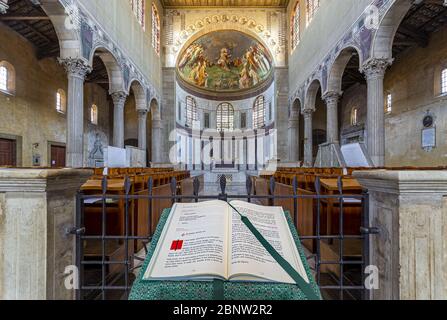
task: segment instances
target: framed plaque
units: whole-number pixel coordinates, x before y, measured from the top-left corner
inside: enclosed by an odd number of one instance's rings
[[[434,127],[429,127],[431,128],[426,128],[422,130],[422,148],[428,152],[429,152],[434,148],[436,147],[436,128]]]

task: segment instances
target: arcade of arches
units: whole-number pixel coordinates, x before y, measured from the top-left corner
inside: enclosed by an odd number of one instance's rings
[[[113,6],[130,14],[115,18],[132,37],[133,41],[115,35],[104,25],[94,25],[89,12],[92,4],[79,0],[78,19],[67,18],[79,27],[66,32],[66,11],[63,0],[58,6],[47,0],[37,7],[25,0],[3,1],[4,13],[0,18],[2,43],[0,62],[0,134],[2,145],[1,165],[30,167],[49,166],[90,167],[107,165],[107,154],[125,150],[129,166],[146,166],[152,163],[176,163],[195,171],[212,170],[219,164],[236,164],[250,171],[268,167],[271,163],[304,166],[436,166],[445,164],[447,149],[444,138],[447,116],[444,108],[447,86],[445,3],[433,1],[412,4],[407,1],[388,1],[380,6],[376,26],[367,25],[370,0],[348,11],[349,22],[340,23],[332,12],[343,8],[334,9],[332,1],[290,1],[261,8],[254,5],[248,8],[198,8],[178,7],[155,1],[130,1],[129,5],[113,0]],[[225,148],[219,138],[203,137],[203,130],[215,130],[233,139],[247,131],[264,130],[266,134],[258,142],[257,157],[249,164],[247,140],[237,138],[227,160],[220,155]],[[211,142],[214,153],[208,162],[197,147]],[[52,159],[52,147],[60,150],[58,159]],[[89,30],[83,38],[77,34],[83,27]],[[349,28],[356,21],[362,22],[361,27]],[[100,16],[99,23],[108,16]],[[193,128],[200,133],[192,135]]]

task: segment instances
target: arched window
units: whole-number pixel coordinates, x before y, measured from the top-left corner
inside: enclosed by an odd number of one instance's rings
[[[228,103],[223,103],[218,106],[217,111],[217,130],[221,132],[226,131],[233,131],[234,127],[234,109],[232,105]]]
[[[66,111],[66,95],[64,90],[60,89],[59,89],[56,94],[56,110],[61,113],[65,113]]]
[[[255,129],[259,129],[264,127],[265,125],[265,100],[264,96],[259,96],[255,101],[253,109],[253,128]]]
[[[193,126],[193,122],[198,120],[197,107],[197,105],[195,99],[190,96],[187,96],[186,99],[186,124],[188,127],[192,127]]]
[[[298,1],[295,6],[292,16],[291,25],[291,46],[292,50],[294,50],[298,44],[300,40],[300,23],[301,19],[300,2]]]
[[[91,107],[90,118],[91,123],[95,125],[98,125],[98,109],[97,105],[93,104]]]
[[[359,117],[358,119],[359,113],[359,109],[357,107],[353,107],[355,108],[352,108],[351,113],[351,125],[353,126],[357,126],[359,123]]]
[[[446,68],[442,70],[441,77],[441,94],[447,94],[447,68]]]
[[[7,88],[8,78],[8,71],[6,67],[5,66],[1,66],[0,69],[0,90],[7,91],[8,87]]]
[[[144,30],[145,26],[145,1],[143,0],[129,0],[132,10],[137,18],[138,21],[143,28]]]
[[[7,61],[3,61],[1,62],[0,63],[0,91],[2,91],[10,94],[14,94],[15,92],[15,70],[13,66],[9,63]]]
[[[307,24],[309,24],[312,20],[316,12],[320,6],[320,0],[307,0],[307,4],[306,8],[307,12]]]
[[[154,3],[152,5],[152,45],[155,50],[157,54],[160,54],[160,20],[159,16],[158,11]]]

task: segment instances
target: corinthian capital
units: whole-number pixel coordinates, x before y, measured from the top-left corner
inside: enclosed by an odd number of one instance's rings
[[[337,104],[341,96],[341,93],[334,91],[330,91],[325,94],[324,94],[322,98],[326,103],[327,106],[331,106]]]
[[[149,111],[144,109],[140,109],[136,111],[138,112],[138,117],[141,118],[147,118],[148,112]]]
[[[111,95],[113,102],[115,106],[122,107],[124,108],[124,105],[126,100],[127,94],[123,91],[116,91],[118,92],[113,92]]]
[[[381,77],[383,77],[387,68],[392,64],[393,60],[391,59],[383,59],[374,58],[367,60],[363,65],[361,69],[362,71],[365,75],[367,79]]]
[[[69,76],[72,76],[80,78],[85,79],[85,76],[91,72],[93,68],[89,66],[84,60],[76,58],[67,58],[65,59],[59,59],[59,63],[64,66]]]
[[[303,109],[302,113],[305,119],[306,118],[310,118],[313,114],[315,111],[314,109],[306,108],[304,109]]]

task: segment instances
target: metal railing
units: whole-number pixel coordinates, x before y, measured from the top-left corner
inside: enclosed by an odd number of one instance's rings
[[[203,195],[199,193],[201,185],[198,177],[193,180],[193,191],[191,195],[179,195],[178,181],[172,179],[170,185],[170,195],[153,195],[154,185],[152,178],[147,180],[147,194],[141,195],[131,194],[131,179],[126,178],[124,184],[124,191],[121,195],[108,193],[107,178],[102,179],[102,193],[93,195],[87,195],[81,192],[77,193],[76,226],[71,232],[76,236],[76,264],[79,269],[79,280],[80,286],[76,294],[77,299],[107,299],[128,298],[133,282],[133,270],[142,266],[135,266],[134,261],[144,261],[144,257],[138,257],[129,244],[138,241],[142,241],[147,254],[147,245],[152,239],[154,229],[152,222],[153,208],[152,204],[157,201],[168,200],[173,204],[177,202],[196,202],[208,200],[218,200],[228,201],[232,199],[241,199],[250,202],[284,200],[293,201],[293,209],[290,213],[297,229],[300,213],[298,202],[307,199],[313,199],[315,215],[315,233],[311,235],[300,236],[301,241],[312,241],[316,244],[314,252],[310,252],[307,257],[317,283],[323,293],[328,293],[330,299],[370,299],[370,292],[365,286],[365,267],[369,265],[369,241],[371,235],[378,232],[369,226],[368,192],[364,191],[360,194],[351,194],[343,193],[343,180],[339,177],[337,194],[322,194],[321,189],[320,178],[316,177],[314,194],[299,194],[298,182],[297,177],[293,178],[291,187],[294,193],[290,195],[275,195],[275,189],[278,185],[273,177],[269,181],[269,195],[256,195],[252,177],[247,177],[246,186],[246,194],[227,194],[227,179],[223,176],[220,181],[220,193],[216,195]],[[361,201],[361,227],[357,235],[348,235],[344,233],[345,217],[344,211],[345,201],[355,199]],[[147,200],[147,211],[137,213],[148,215],[148,234],[136,235],[130,228],[131,209],[130,202],[140,199]],[[321,214],[323,213],[322,202],[330,200],[337,202],[339,207],[339,232],[335,234],[327,234],[321,230]],[[124,214],[124,231],[118,235],[107,235],[107,209],[110,201],[122,201]],[[97,200],[96,205],[100,206],[101,230],[97,235],[88,234],[84,223],[86,202]],[[353,240],[361,241],[361,259],[353,259],[345,258],[345,243]],[[326,260],[322,258],[322,243],[332,243],[338,241],[338,258]],[[119,242],[124,253],[124,258],[115,260],[107,251],[107,244],[111,241]],[[83,246],[91,240],[101,243],[95,259],[86,257]],[[339,269],[339,277],[329,275],[329,282],[322,279],[322,267],[332,265]],[[123,272],[116,275],[114,279],[109,279],[111,268],[121,268]],[[86,279],[85,272],[90,268],[96,269],[96,273],[92,278]],[[351,278],[346,277],[347,269],[351,269]]]

